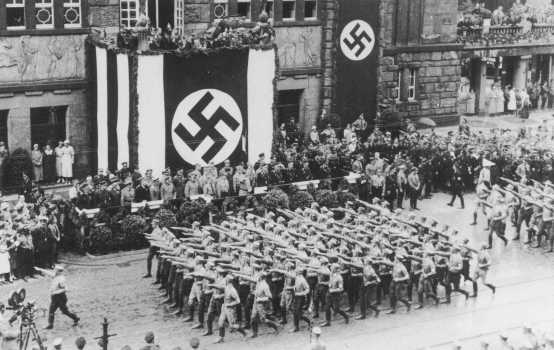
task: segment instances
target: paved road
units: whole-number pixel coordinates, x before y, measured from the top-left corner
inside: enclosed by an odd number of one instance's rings
[[[483,336],[492,337],[500,330],[515,332],[515,328],[526,322],[554,329],[554,254],[546,254],[539,250],[523,248],[520,244],[512,242],[506,247],[497,240],[492,253],[494,262],[489,279],[500,287],[494,297],[484,288],[478,299],[466,302],[461,298],[454,298],[452,305],[431,307],[406,314],[402,311],[393,316],[384,315],[375,320],[355,321],[346,327],[341,320],[337,320],[332,327],[324,330],[324,339],[331,349],[417,349],[427,347],[433,349],[447,349],[453,340],[461,340],[468,344],[476,344]],[[163,349],[184,346],[191,336],[200,336],[200,332],[190,330],[190,324],[183,323],[181,318],[171,316],[158,304],[161,299],[149,279],[143,279],[145,251],[97,258],[64,257],[75,264],[68,267],[70,309],[74,309],[82,318],[82,324],[76,328],[71,328],[71,321],[62,315],[57,315],[55,331],[43,332],[51,343],[54,337],[61,336],[70,344],[79,335],[85,336],[91,345],[95,336],[100,335],[102,317],[107,316],[111,323],[110,331],[119,334],[111,340],[111,349],[118,349],[127,343],[135,349],[141,345],[144,334],[149,330],[154,330]],[[308,333],[290,334],[285,330],[277,336],[262,328],[260,338],[253,340],[241,340],[239,335],[231,334],[224,345],[211,345],[215,338],[200,338],[206,349],[258,349],[263,346],[264,350],[305,349],[308,342]],[[486,240],[482,219],[477,227],[467,225],[471,217],[471,211],[444,206],[448,197],[442,194],[420,204],[422,211],[451,224],[470,237],[475,245]],[[24,285],[28,290],[28,295],[35,299],[41,307],[48,307],[48,280],[36,279],[29,282],[18,282],[14,285],[0,286],[0,296],[4,297],[13,289]],[[40,316],[39,325],[44,326],[47,318]],[[470,196],[466,205],[470,207],[472,200]]]

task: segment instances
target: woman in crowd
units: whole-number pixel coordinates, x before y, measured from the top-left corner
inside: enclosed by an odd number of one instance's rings
[[[44,148],[43,159],[43,178],[46,183],[52,183],[56,181],[56,175],[57,177],[56,168],[56,156],[54,151],[51,146],[47,143]]]
[[[33,166],[34,179],[37,183],[43,181],[43,155],[40,149],[38,144],[34,144],[33,149],[31,155]]]

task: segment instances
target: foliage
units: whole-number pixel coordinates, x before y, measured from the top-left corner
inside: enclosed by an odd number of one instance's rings
[[[100,224],[91,227],[90,231],[89,240],[89,245],[88,249],[91,253],[96,254],[103,254],[108,253],[113,250],[114,246],[113,234],[111,229],[108,225]]]
[[[153,218],[158,219],[160,227],[169,227],[176,226],[177,224],[177,220],[176,216],[171,210],[167,209],[160,209]]]
[[[346,191],[337,191],[337,197],[339,206],[344,207],[346,203],[346,202],[350,202],[355,203],[357,199],[357,198],[352,192]]]
[[[293,193],[292,193],[290,197],[290,209],[292,210],[296,210],[297,208],[301,208],[301,209],[305,208],[310,207],[312,202],[314,202],[314,198],[313,197],[309,192],[305,191],[297,191]]]
[[[263,200],[267,209],[272,210],[279,208],[289,208],[289,200],[288,196],[285,192],[278,188],[274,188],[267,193]]]
[[[148,245],[143,233],[148,229],[148,225],[144,217],[139,215],[128,215],[121,221],[121,229],[120,234],[122,238],[123,243],[122,248],[127,249],[135,249],[142,248]]]
[[[336,193],[332,191],[327,189],[322,189],[324,190],[317,190],[315,196],[315,200],[320,206],[324,206],[328,208],[333,208],[337,207],[339,203],[338,200],[337,195]]]
[[[197,221],[203,224],[207,224],[209,221],[209,212],[210,208],[204,200],[200,199],[191,201],[189,200],[185,201],[181,206],[177,214],[177,220],[180,225],[191,226],[193,222]]]
[[[4,186],[9,187],[16,187],[22,185],[22,175],[23,173],[27,174],[31,179],[33,175],[33,167],[30,155],[28,151],[22,148],[17,148],[10,154],[3,164],[3,172]]]

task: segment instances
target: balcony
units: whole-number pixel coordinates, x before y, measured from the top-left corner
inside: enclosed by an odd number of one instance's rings
[[[554,43],[554,24],[532,24],[531,26],[515,25],[506,25],[490,26],[486,28],[483,26],[458,26],[458,42],[468,47],[492,47],[515,46],[533,44],[543,44]]]

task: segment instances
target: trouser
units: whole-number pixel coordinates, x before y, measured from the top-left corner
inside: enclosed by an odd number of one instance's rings
[[[257,302],[254,303],[251,317],[252,321],[252,326],[253,336],[257,336],[259,323],[264,323],[276,331],[278,328],[277,324],[267,318],[267,315],[269,307],[269,302]]]
[[[425,294],[426,299],[427,298],[431,298],[435,300],[435,302],[438,302],[438,298],[435,292],[434,293],[433,281],[434,283],[433,278],[432,276],[427,276],[429,277],[420,278],[418,284],[417,293],[418,291],[418,301],[422,306],[424,302],[423,298]]]
[[[516,224],[516,233],[517,237],[519,237],[521,229],[523,222],[527,223],[526,224],[526,227],[529,228],[531,218],[532,214],[532,209],[528,208],[527,209],[523,208],[520,208],[518,212],[518,216]]]
[[[377,291],[377,304],[380,305],[383,297],[390,294],[389,293],[390,286],[392,279],[392,275],[390,274],[379,275],[381,282],[378,286]]]
[[[411,274],[409,282],[407,289],[407,296],[409,301],[412,301],[414,285],[415,286],[417,290],[417,288],[421,274],[420,272],[412,274]]]
[[[283,325],[287,322],[287,311],[293,309],[294,297],[294,293],[292,289],[286,289],[281,293],[280,304],[280,312]]]
[[[149,252],[147,258],[147,275],[151,275],[151,272],[153,259],[158,253],[158,248],[156,247],[151,246],[149,249]]]
[[[440,266],[436,267],[436,273],[435,277],[433,281],[433,287],[434,291],[438,296],[437,289],[438,284],[439,284],[444,287],[445,291],[447,291],[447,276],[448,268],[444,266]]]
[[[246,284],[242,283],[244,284],[239,284],[238,292],[240,301],[240,304],[238,310],[238,322],[242,324],[243,318],[244,315],[244,320],[246,325],[250,325],[250,314],[246,312],[246,304],[248,297],[250,293],[250,288],[249,284]]]
[[[411,209],[415,209],[417,208],[418,192],[418,191],[411,189],[409,191],[410,203],[410,207]]]
[[[463,209],[465,206],[463,194],[461,190],[454,190],[452,194],[452,199],[451,197],[450,205],[453,205],[455,201],[456,197],[460,198],[461,206]]]
[[[49,326],[53,326],[54,322],[55,313],[59,308],[62,313],[70,318],[75,322],[77,322],[78,318],[75,314],[70,312],[67,307],[67,297],[65,292],[63,293],[51,295],[51,300],[49,308],[48,323]]]
[[[371,301],[371,295],[377,292],[378,284],[370,284],[368,285],[361,285],[360,290],[360,311],[362,318],[366,317],[368,308],[372,309],[376,314],[379,310]]]
[[[401,188],[400,188],[398,192],[397,201],[397,208],[403,208],[403,202],[405,194],[405,190]]]
[[[348,323],[348,317],[346,313],[342,310],[340,308],[341,293],[340,292],[337,292],[328,294],[329,301],[327,305],[326,306],[325,318],[327,323],[331,323],[331,310],[333,310],[334,314],[340,314]]]
[[[318,284],[317,287],[317,291],[316,298],[314,302],[314,317],[318,317],[319,313],[320,307],[324,310],[325,310],[329,301],[328,298],[328,285],[322,284]]]
[[[223,304],[223,298],[215,298],[211,297],[209,305],[208,307],[207,318],[207,330],[210,335],[213,331],[213,322],[216,318],[217,316],[221,314],[221,312]]]
[[[473,280],[470,276],[470,261],[467,259],[463,259],[463,264],[461,272],[461,274],[464,278],[464,282],[470,281],[474,281]]]
[[[278,315],[280,311],[280,300],[279,296],[283,290],[284,286],[284,280],[282,279],[276,279],[271,281],[270,287],[272,295],[272,300],[273,314]]]
[[[179,283],[180,287],[178,296],[176,300],[177,306],[182,312],[186,304],[186,302],[192,288],[193,283],[193,279],[188,278],[186,279],[182,279]]]
[[[407,282],[396,282],[392,281],[390,289],[391,289],[390,294],[390,304],[392,309],[394,310],[396,309],[397,301],[400,301],[408,307],[410,306],[410,305],[409,301],[405,298],[404,297],[404,291],[407,287]]]
[[[317,276],[313,276],[307,275],[307,280],[310,290],[309,294],[307,295],[306,306],[308,306],[313,303],[315,304],[316,297],[317,293],[317,280],[318,282]]]
[[[488,241],[489,247],[493,247],[492,246],[493,233],[496,233],[497,237],[498,237],[506,244],[507,244],[507,240],[505,237],[505,233],[506,223],[501,221],[496,220],[492,222],[491,223],[491,227],[489,232]]]
[[[355,275],[350,277],[350,283],[348,292],[349,310],[349,311],[353,311],[356,304],[359,300],[360,296],[360,292],[362,284],[362,276],[360,275]]]
[[[447,301],[450,301],[450,299],[452,291],[458,292],[464,295],[464,296],[468,297],[468,293],[460,288],[460,279],[461,275],[460,272],[456,272],[450,271],[449,270],[448,275],[447,291],[446,298],[447,296]],[[452,290],[452,286],[454,287]]]
[[[251,317],[253,308],[254,300],[254,295],[252,291],[251,291],[247,297],[246,302],[244,306],[245,320],[247,327],[250,327],[252,323]]]
[[[310,326],[311,322],[308,318],[303,315],[303,311],[304,305],[306,301],[306,296],[300,295],[295,295],[294,298],[293,310],[294,314],[294,329],[297,330],[299,329],[299,324],[300,320],[305,321]]]

